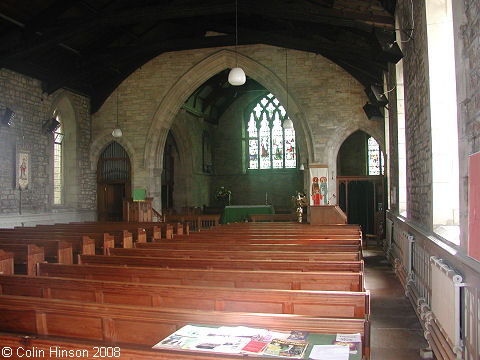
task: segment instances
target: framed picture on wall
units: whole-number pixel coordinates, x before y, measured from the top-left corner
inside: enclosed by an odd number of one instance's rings
[[[31,180],[30,161],[30,152],[25,150],[17,150],[16,157],[16,188],[23,190],[28,189]]]

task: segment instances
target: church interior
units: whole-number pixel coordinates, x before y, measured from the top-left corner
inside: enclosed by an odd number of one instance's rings
[[[480,360],[480,6],[477,0],[156,0],[78,0],[0,0],[0,290],[0,351],[5,358],[95,358],[94,349],[106,351],[101,357],[135,359],[236,359],[245,352],[178,349],[168,335],[183,339],[186,325],[232,326],[305,331],[314,347],[282,340],[292,353],[273,354],[277,357],[322,359],[320,353],[344,334],[360,334],[359,346],[336,345],[333,351],[350,350],[334,359],[393,360],[419,358]],[[247,352],[258,358],[272,358],[272,345]]]

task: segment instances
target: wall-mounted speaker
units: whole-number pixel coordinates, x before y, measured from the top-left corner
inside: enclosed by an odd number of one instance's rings
[[[5,110],[4,115],[1,119],[1,123],[7,126],[10,126],[15,116],[15,112],[9,108],[7,107]]]
[[[370,87],[366,88],[365,87],[365,92],[367,95],[371,104],[372,104],[383,107],[387,105],[388,104],[388,100],[386,96],[382,91],[382,90],[379,86],[375,85],[371,85]]]
[[[48,133],[53,133],[58,128],[60,124],[56,119],[52,117],[43,123],[42,128],[43,132]]]
[[[384,115],[378,106],[368,103],[366,103],[363,108],[364,111],[368,118],[368,119],[372,120],[379,119],[383,119]]]
[[[395,32],[388,30],[378,29],[374,30],[375,37],[381,50],[379,54],[381,59],[392,63],[396,63],[403,58],[403,53],[398,45],[395,40]]]

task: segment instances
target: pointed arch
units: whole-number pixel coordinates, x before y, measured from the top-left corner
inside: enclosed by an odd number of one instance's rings
[[[161,163],[163,156],[163,148],[168,132],[179,109],[191,93],[212,76],[225,69],[234,67],[236,63],[236,53],[230,50],[222,49],[199,62],[186,71],[170,89],[158,105],[152,119],[147,138],[144,156],[144,164],[147,169],[161,168]],[[244,69],[248,76],[263,84],[268,84],[268,89],[274,93],[282,103],[287,103],[287,93],[285,83],[270,69],[247,56],[238,53],[238,65]],[[314,154],[310,129],[303,112],[295,99],[289,92],[288,99],[291,117],[300,140],[299,147],[301,153],[300,158],[314,160]]]
[[[384,135],[381,130],[377,127],[370,127],[356,124],[352,124],[352,125],[343,131],[339,131],[335,132],[335,135],[330,137],[327,142],[328,156],[328,168],[336,174],[337,172],[337,158],[340,148],[347,138],[351,136],[355,132],[360,130],[368,134],[374,138],[378,143],[381,150],[385,153],[384,139]]]
[[[124,148],[128,155],[131,161],[132,171],[132,178],[135,173],[135,165],[138,161],[135,161],[137,154],[133,145],[126,137],[113,138],[109,129],[104,129],[98,134],[97,134],[96,138],[92,143],[90,147],[90,151],[89,155],[91,170],[96,171],[97,167],[97,163],[100,156],[107,146],[109,144],[114,140],[120,144]]]
[[[77,119],[78,117],[72,100],[67,91],[59,91],[52,102],[49,112],[49,117],[59,116],[63,132],[63,137],[60,148],[54,144],[55,142],[52,134],[52,182],[57,188],[59,184],[55,184],[55,167],[61,167],[56,169],[57,175],[60,171],[62,184],[60,185],[61,191],[61,201],[55,204],[75,208],[77,208],[80,189],[78,170],[77,138],[78,130]],[[60,150],[62,159],[61,164],[57,164],[55,160],[55,152]],[[56,191],[52,189],[53,195]],[[53,199],[51,203],[56,203]]]

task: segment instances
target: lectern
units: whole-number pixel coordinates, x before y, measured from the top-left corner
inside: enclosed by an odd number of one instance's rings
[[[347,224],[347,218],[345,214],[338,205],[324,205],[322,206],[310,206],[310,225],[335,224]]]

